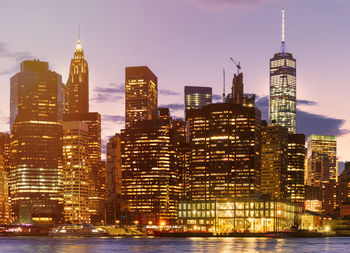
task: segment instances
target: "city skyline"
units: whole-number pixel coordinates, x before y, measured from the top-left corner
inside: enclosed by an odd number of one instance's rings
[[[169,43],[171,51],[165,47],[161,47],[156,35],[160,36],[160,42],[170,42],[165,37],[168,33],[152,19],[145,23],[156,28],[148,37],[153,43],[142,42],[149,52],[137,55],[143,51],[138,43],[131,41],[134,37],[133,32],[143,32],[135,26],[141,22],[142,14],[134,23],[128,23],[129,29],[123,30],[110,12],[101,24],[106,26],[99,30],[87,20],[85,15],[78,17],[74,11],[67,13],[69,19],[60,25],[57,34],[49,38],[43,37],[27,36],[27,31],[21,30],[22,36],[12,34],[4,25],[10,18],[4,14],[0,20],[6,41],[1,43],[1,54],[7,65],[1,67],[0,81],[4,88],[0,105],[3,120],[1,130],[8,131],[10,127],[6,124],[9,93],[9,77],[18,71],[17,57],[25,57],[20,60],[37,58],[48,61],[52,70],[63,76],[62,80],[67,80],[71,53],[77,41],[77,19],[82,23],[81,43],[90,66],[90,95],[91,111],[97,111],[102,114],[104,147],[108,137],[121,130],[124,124],[123,83],[125,66],[148,65],[159,78],[159,106],[170,104],[173,116],[183,116],[183,86],[188,85],[204,85],[213,87],[213,94],[220,97],[213,102],[220,102],[222,89],[222,68],[225,67],[227,72],[227,84],[235,68],[229,61],[229,56],[241,61],[248,92],[255,93],[260,97],[257,106],[264,112],[259,104],[268,93],[268,61],[272,54],[279,50],[280,34],[280,9],[285,6],[287,18],[286,30],[287,49],[292,52],[298,60],[298,85],[297,98],[299,102],[299,115],[308,119],[324,120],[330,124],[329,134],[344,133],[349,123],[342,124],[341,119],[350,119],[345,110],[340,110],[334,98],[329,98],[327,86],[318,85],[334,79],[333,90],[346,83],[346,79],[341,80],[342,74],[338,65],[329,69],[329,77],[320,76],[318,71],[312,71],[317,65],[314,56],[304,51],[311,48],[314,53],[321,52],[331,61],[330,53],[336,49],[319,50],[331,43],[327,42],[311,44],[304,41],[313,37],[321,36],[322,32],[317,30],[316,20],[325,14],[326,7],[347,9],[349,4],[325,1],[318,12],[313,13],[315,20],[306,20],[305,25],[314,29],[313,36],[303,38],[298,19],[297,11],[300,6],[300,1],[281,6],[281,2],[261,4],[257,6],[238,6],[231,3],[224,8],[208,11],[205,4],[192,5],[183,0],[176,3],[151,1],[149,6],[143,1],[138,1],[139,7],[135,3],[111,3],[119,12],[124,8],[134,8],[140,15],[142,8],[160,14],[150,6],[157,4],[164,8],[161,17],[168,22],[173,32],[172,36],[188,36],[184,39]],[[184,15],[184,23],[192,12],[200,18],[197,22],[191,21],[189,28],[181,32],[179,23],[173,20],[174,16],[165,17],[171,7],[179,9]],[[337,138],[339,142],[339,161],[346,161],[350,155],[345,148],[350,139],[347,135]],[[44,24],[34,18],[31,22],[35,24],[29,29],[33,34],[49,28],[56,23],[54,19]],[[227,35],[218,43],[211,46],[211,39],[199,40],[204,34],[216,30],[215,36]],[[257,48],[251,47],[252,37],[256,39],[262,32],[255,34],[258,28],[263,29],[269,41],[262,40]],[[229,22],[225,22],[225,17],[232,13],[243,21],[241,26],[232,26],[234,18]],[[346,99],[346,92],[334,93],[336,100]],[[248,45],[242,48],[241,43],[231,37],[241,33],[240,40]],[[91,13],[94,3],[86,2],[86,12]],[[118,26],[117,38],[111,35],[116,30],[110,29],[116,22]],[[16,6],[8,3],[4,7],[6,13]],[[126,53],[121,53],[127,42],[132,43]],[[199,49],[189,52],[195,42],[199,43]],[[40,40],[46,39],[39,49],[34,44]],[[314,1],[310,1],[302,11],[307,11]],[[339,21],[339,27],[344,17],[340,15],[334,22]],[[79,1],[73,5],[72,10],[79,8]],[[324,60],[322,67],[328,66],[328,60]],[[16,29],[17,20],[10,26]],[[9,65],[15,67],[6,73]],[[197,36],[191,34],[199,28]],[[340,59],[347,59],[346,52]],[[57,48],[57,52],[52,52],[52,47]],[[322,119],[322,114],[331,119]],[[267,20],[263,24],[259,24],[260,20]],[[244,22],[250,19],[248,27]],[[106,55],[106,48],[112,55]],[[316,134],[328,134],[325,132],[316,132]],[[213,25],[206,26],[216,19]],[[335,41],[341,36],[334,36]],[[342,61],[337,58],[337,65]],[[227,25],[218,29],[223,23]],[[229,92],[228,84],[225,93]],[[95,37],[99,37],[100,41],[96,41]],[[130,39],[123,39],[128,35]],[[189,61],[185,65],[182,61]],[[254,66],[253,61],[259,63]],[[55,2],[50,7],[55,7]],[[223,14],[222,18],[216,17]],[[113,75],[105,72],[113,72]]]

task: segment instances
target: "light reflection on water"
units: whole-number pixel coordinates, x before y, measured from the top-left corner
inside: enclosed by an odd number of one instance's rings
[[[212,252],[216,253],[241,252],[247,253],[260,252],[279,252],[284,253],[311,252],[350,252],[350,238],[294,238],[284,239],[262,238],[60,238],[38,237],[0,237],[0,252],[7,253],[25,252],[28,253],[69,253],[82,252],[86,253],[123,252],[164,252],[168,253],[175,252]]]

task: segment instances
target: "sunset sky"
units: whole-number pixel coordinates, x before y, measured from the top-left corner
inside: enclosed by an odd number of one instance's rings
[[[170,106],[173,116],[183,117],[184,85],[212,86],[215,95],[222,95],[222,68],[226,69],[227,87],[231,86],[232,78],[235,68],[228,58],[232,57],[241,63],[244,76],[245,91],[259,95],[257,103],[265,118],[268,106],[269,82],[269,59],[280,50],[281,30],[281,9],[286,8],[286,48],[297,59],[297,100],[298,98],[297,128],[299,133],[333,134],[338,136],[338,155],[340,161],[350,160],[350,102],[349,98],[350,90],[350,1],[342,0],[160,0],[82,0],[38,1],[34,0],[10,1],[0,0],[0,130],[9,131],[8,117],[9,113],[10,77],[19,71],[19,63],[26,59],[38,59],[49,62],[51,69],[62,75],[63,81],[67,81],[70,61],[73,55],[78,35],[78,20],[81,24],[81,41],[85,56],[89,64],[90,80],[90,111],[97,111],[103,115],[103,146],[107,138],[120,130],[124,124],[124,71],[126,66],[147,65],[158,76],[159,106]]]

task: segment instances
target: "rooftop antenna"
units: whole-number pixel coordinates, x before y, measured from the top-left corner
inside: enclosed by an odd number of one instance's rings
[[[80,21],[78,21],[78,43],[80,43]]]
[[[223,69],[223,103],[225,103],[225,69]]]
[[[283,7],[282,12],[282,36],[281,45],[282,51],[281,49],[282,56],[284,56],[285,50],[285,10]]]
[[[237,69],[237,77],[239,74],[241,69],[240,62],[236,63],[234,59],[231,57],[230,60],[236,65]]]

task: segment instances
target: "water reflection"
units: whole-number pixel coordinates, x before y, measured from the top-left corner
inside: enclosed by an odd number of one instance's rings
[[[313,252],[317,253],[322,252],[347,252],[350,248],[350,240],[347,238],[303,238],[285,239],[263,238],[60,238],[38,237],[0,237],[0,252],[9,253],[23,252],[32,253],[69,253],[82,252],[86,253],[119,252],[164,252],[168,253],[177,252],[211,252],[215,253],[242,252],[246,253],[261,252],[282,252],[284,253]]]

